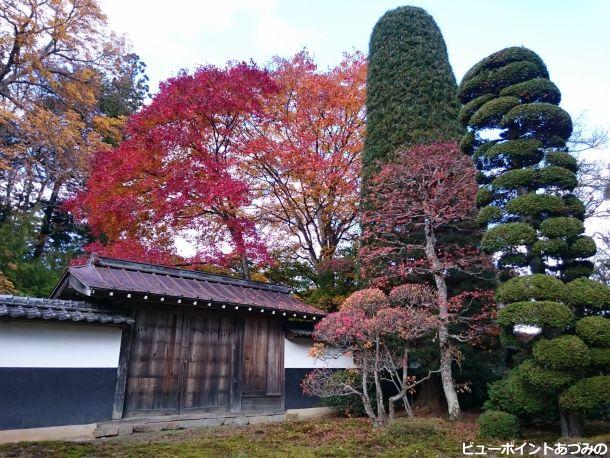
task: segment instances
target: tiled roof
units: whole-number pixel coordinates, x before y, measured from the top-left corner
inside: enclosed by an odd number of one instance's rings
[[[92,304],[80,301],[36,298],[6,295],[0,295],[0,317],[42,320],[52,320],[93,323],[120,324],[130,324],[135,321],[131,318],[127,317],[95,308]]]
[[[243,305],[264,308],[301,315],[322,316],[324,312],[306,304],[291,295],[289,289],[281,285],[243,280],[195,271],[105,258],[94,256],[86,265],[69,267],[68,271],[52,295],[56,297],[61,294],[61,286],[65,281],[85,295],[92,296],[114,292],[136,295],[141,299],[146,295],[151,301],[160,297],[203,302],[207,301],[220,304]],[[77,281],[70,282],[70,276]]]

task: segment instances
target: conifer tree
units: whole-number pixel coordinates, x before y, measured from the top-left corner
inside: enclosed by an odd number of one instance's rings
[[[597,252],[594,241],[584,234],[584,204],[572,193],[577,185],[577,160],[570,154],[567,142],[572,132],[572,122],[568,113],[558,106],[561,98],[560,91],[550,79],[546,66],[538,55],[526,48],[512,47],[497,52],[480,61],[467,72],[459,86],[458,95],[463,105],[458,119],[468,130],[461,143],[462,150],[472,157],[478,169],[478,222],[487,228],[482,241],[482,249],[495,256],[503,282],[495,293],[499,304],[498,322],[503,328],[503,340],[506,347],[515,351],[521,363],[512,369],[507,377],[491,385],[487,408],[509,412],[527,421],[544,418],[551,420],[561,417],[563,436],[581,435],[583,417],[599,415],[609,405],[610,393],[610,320],[606,317],[610,308],[610,288],[587,278],[594,269],[589,258]],[[535,326],[539,331],[535,337],[526,339],[519,335],[519,325]]]

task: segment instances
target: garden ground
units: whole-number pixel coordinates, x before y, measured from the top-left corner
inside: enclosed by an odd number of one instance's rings
[[[400,419],[387,429],[373,429],[365,418],[329,418],[317,420],[254,425],[239,427],[204,428],[156,433],[143,433],[82,443],[60,442],[21,443],[0,446],[0,457],[34,456],[39,457],[103,457],[111,456],[154,457],[182,456],[191,457],[307,457],[349,457],[354,456],[419,457],[462,457],[462,443],[472,441],[476,444],[492,445],[490,441],[477,439],[476,416],[470,415],[455,424],[444,420],[429,418]],[[610,441],[610,425],[606,423],[593,423],[588,426],[586,442],[597,443]],[[520,439],[515,442],[555,443],[558,438],[556,433],[543,430],[529,430],[525,432],[526,439]]]

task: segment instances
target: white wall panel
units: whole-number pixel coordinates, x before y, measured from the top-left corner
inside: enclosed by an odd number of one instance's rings
[[[342,355],[335,358],[323,359],[312,358],[309,354],[309,350],[312,345],[312,340],[308,339],[285,339],[285,344],[284,348],[285,352],[284,360],[286,369],[291,368],[347,368],[354,367],[353,358],[349,355]]]
[[[23,367],[104,368],[117,367],[121,340],[121,329],[117,327],[74,324],[16,321],[0,322],[0,367]]]

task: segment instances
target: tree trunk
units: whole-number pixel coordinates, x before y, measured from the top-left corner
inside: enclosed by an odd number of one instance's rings
[[[44,252],[47,239],[51,233],[53,218],[59,198],[59,194],[62,184],[59,180],[54,186],[50,197],[44,210],[43,218],[40,229],[34,249],[33,256],[35,258],[41,257]]]
[[[448,302],[448,294],[447,285],[445,279],[443,266],[436,252],[436,240],[432,226],[428,219],[425,222],[425,231],[426,243],[425,250],[427,258],[430,264],[436,287],[439,312],[439,317],[440,323],[438,331],[440,355],[440,372],[443,389],[447,402],[449,417],[452,421],[460,417],[460,407],[452,376],[452,351],[449,339],[448,326],[449,317]]]
[[[414,407],[418,413],[428,414],[432,414],[436,416],[440,416],[447,409],[439,374],[432,374],[430,378],[422,383],[415,400]]]
[[[363,355],[362,362],[362,399],[364,408],[367,415],[373,422],[376,425],[377,422],[376,417],[373,411],[369,394],[368,393],[368,359],[366,355]]]
[[[383,398],[383,392],[380,379],[380,375],[379,364],[381,356],[380,353],[380,345],[379,338],[377,338],[375,355],[374,368],[374,379],[376,391],[377,412],[378,422],[379,426],[385,426],[387,423],[387,415],[385,409]]]
[[[583,437],[583,422],[581,417],[573,413],[561,411],[560,413],[561,431],[562,437]]]
[[[395,417],[395,402],[396,402],[402,399],[404,403],[406,413],[410,418],[412,415],[412,410],[406,396],[407,395],[408,371],[408,349],[405,347],[402,364],[402,368],[401,387],[398,393],[390,397],[388,406],[389,410],[389,422],[393,421]]]

